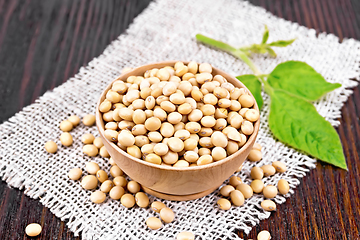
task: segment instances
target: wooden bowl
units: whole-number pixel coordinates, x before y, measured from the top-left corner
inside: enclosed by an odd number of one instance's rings
[[[153,164],[140,159],[135,158],[119,148],[116,144],[106,139],[104,135],[104,122],[99,107],[100,103],[105,99],[106,92],[110,89],[112,84],[109,84],[102,93],[97,104],[96,113],[96,124],[104,144],[109,153],[117,165],[133,180],[138,182],[142,185],[144,190],[148,193],[161,198],[171,200],[189,200],[199,198],[208,194],[215,190],[239,168],[245,160],[252,148],[259,130],[260,120],[256,121],[254,127],[254,131],[244,146],[240,148],[237,152],[222,160],[206,165],[184,168],[178,168]],[[173,66],[178,61],[165,61],[141,66],[123,74],[114,80],[126,80],[130,75],[142,76],[148,70],[154,68],[161,68],[167,66]],[[219,74],[223,76],[236,87],[242,87],[246,88],[242,83],[232,76],[218,69],[213,68],[213,75]],[[255,109],[259,109],[255,100]]]

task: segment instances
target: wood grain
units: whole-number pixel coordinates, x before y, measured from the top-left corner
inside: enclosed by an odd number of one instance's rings
[[[148,5],[149,0],[112,0],[107,1],[85,0],[40,1],[32,0],[0,0],[0,122],[4,121],[48,90],[59,85],[77,72],[80,67],[85,65],[94,57],[99,55],[107,45],[125,30],[134,17]],[[295,194],[279,207],[277,212],[273,213],[269,219],[260,222],[245,239],[256,237],[256,233],[264,229],[269,230],[275,239],[360,239],[360,172],[359,168],[360,136],[360,90],[358,86],[342,109],[341,125],[337,129],[343,145],[349,170],[348,172],[320,163],[301,180],[301,185],[295,190]],[[249,0],[254,4],[265,8],[277,16],[290,20],[314,29],[318,32],[330,32],[340,37],[360,39],[360,0]],[[38,201],[25,196],[22,191],[8,188],[5,182],[0,182],[0,239],[28,239],[24,235],[24,227],[31,222],[40,222],[43,227],[43,233],[36,239],[76,239],[66,226]]]

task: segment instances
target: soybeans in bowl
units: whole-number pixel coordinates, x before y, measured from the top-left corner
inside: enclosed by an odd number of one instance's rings
[[[145,191],[159,197],[175,200],[184,200],[197,198],[206,195],[221,185],[223,181],[236,171],[246,158],[254,143],[259,129],[259,110],[255,100],[248,89],[235,78],[206,63],[168,61],[143,66],[127,72],[116,79],[104,90],[98,102],[96,113],[96,123],[106,148],[116,163],[128,176],[142,185]]]

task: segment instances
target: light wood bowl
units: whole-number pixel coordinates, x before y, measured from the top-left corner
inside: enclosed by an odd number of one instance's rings
[[[247,157],[255,142],[259,130],[260,120],[256,121],[254,127],[254,131],[244,146],[240,148],[237,152],[222,160],[207,165],[184,168],[178,168],[161,165],[156,165],[134,157],[122,150],[115,144],[104,137],[104,123],[101,112],[98,110],[100,104],[105,98],[106,93],[111,87],[111,82],[102,93],[97,104],[96,113],[96,124],[104,144],[109,153],[115,162],[131,179],[140,183],[146,192],[161,198],[171,200],[189,200],[202,197],[210,193],[221,185],[227,179],[240,167]],[[114,81],[118,79],[125,80],[131,75],[142,76],[148,70],[154,68],[161,68],[167,66],[173,66],[178,61],[166,61],[146,65],[136,68],[119,76]],[[218,69],[213,68],[213,75],[219,74],[223,76],[236,87],[242,87],[247,88],[241,82],[232,76]],[[255,109],[259,109],[255,100]]]

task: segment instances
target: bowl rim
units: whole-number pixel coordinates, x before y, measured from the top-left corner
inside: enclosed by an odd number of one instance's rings
[[[152,69],[158,67],[160,68],[166,66],[174,66],[176,62],[182,62],[187,65],[190,61],[177,61],[173,60],[171,61],[166,61],[158,62],[142,65],[124,73],[120,75],[111,82],[107,86],[102,92],[97,102],[96,107],[96,125],[100,134],[104,140],[118,152],[128,158],[140,164],[153,168],[165,170],[176,171],[184,171],[186,172],[197,171],[205,169],[213,168],[223,164],[235,158],[247,149],[256,138],[259,130],[260,124],[260,118],[255,122],[254,127],[254,131],[247,140],[247,141],[239,150],[223,159],[212,163],[199,166],[195,166],[191,167],[181,168],[170,166],[154,164],[141,159],[136,158],[126,152],[119,147],[114,143],[106,138],[104,134],[105,129],[104,126],[105,126],[104,121],[101,116],[101,112],[99,111],[99,107],[101,103],[105,97],[108,90],[111,89],[113,82],[120,79],[125,79],[133,74],[130,73],[137,71],[141,69],[147,70]],[[242,87],[246,89],[255,100],[254,108],[259,111],[257,103],[254,97],[250,91],[242,82],[231,75],[211,65],[220,75],[225,75],[230,77]]]

